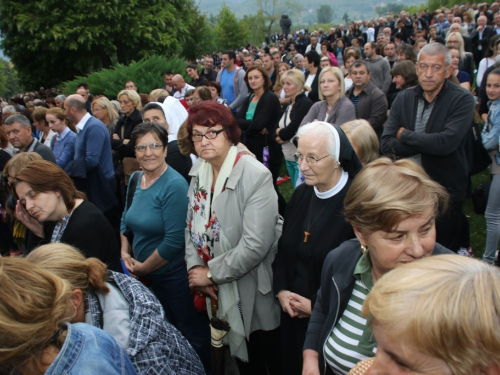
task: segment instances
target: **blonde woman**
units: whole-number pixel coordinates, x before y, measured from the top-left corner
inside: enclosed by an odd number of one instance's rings
[[[363,166],[379,157],[379,152],[380,144],[377,136],[371,125],[366,120],[360,119],[355,120],[344,123],[341,127],[350,142]]]
[[[86,323],[102,329],[112,335],[120,346],[127,352],[138,374],[147,374],[151,372],[163,374],[204,374],[203,367],[197,354],[178,330],[165,320],[165,313],[158,300],[140,281],[120,273],[108,270],[105,264],[96,258],[86,258],[72,246],[60,243],[41,246],[30,253],[27,260],[62,278],[70,287],[72,295],[72,302],[77,312],[71,319],[72,323]],[[90,314],[83,313],[90,310]]]
[[[0,277],[2,285],[0,289],[0,357],[0,366],[2,373],[41,374],[54,375],[63,373],[70,374],[96,373],[114,375],[134,375],[136,372],[124,350],[120,348],[112,336],[98,328],[85,324],[71,324],[66,322],[76,313],[72,293],[67,283],[55,275],[21,258],[5,258],[0,258]]]
[[[475,259],[453,255],[443,255],[429,259],[424,259],[405,265],[382,277],[377,283],[367,298],[363,306],[363,316],[371,321],[377,345],[377,354],[369,373],[386,374],[405,373],[409,372],[428,375],[433,374],[451,374],[458,375],[481,374],[498,374],[500,369],[500,324],[500,272],[497,268]]]
[[[472,77],[474,77],[474,64],[473,57],[472,53],[465,52],[464,45],[464,41],[462,36],[460,32],[450,32],[446,38],[446,47],[457,47],[459,51],[459,55],[460,57],[458,66],[458,70],[468,73],[472,83]]]
[[[94,99],[91,104],[92,114],[106,125],[111,137],[113,136],[115,128],[119,118],[118,112],[113,104],[105,97],[99,97],[101,98]]]
[[[138,124],[142,123],[142,117],[140,111],[142,108],[141,99],[138,93],[133,90],[121,90],[117,96],[124,116],[119,119],[116,125],[112,139],[112,148],[120,153],[120,159],[127,157],[135,157],[133,148],[127,147],[133,130]]]
[[[296,146],[293,142],[300,124],[313,105],[312,101],[308,98],[304,92],[305,82],[305,78],[302,72],[296,69],[291,69],[282,74],[281,78],[281,82],[285,95],[285,99],[288,99],[290,104],[286,106],[279,122],[279,126],[276,130],[276,142],[281,145],[286,163],[287,170],[291,180],[292,185],[295,189],[299,176],[299,170],[298,165],[295,159]]]
[[[316,120],[323,121],[340,126],[344,123],[355,119],[356,115],[354,106],[347,96],[344,95],[345,90],[343,74],[339,68],[335,67],[330,67],[322,70],[319,76],[319,97],[321,101],[314,104],[302,121],[301,125],[309,123]]]
[[[169,92],[163,89],[155,89],[150,92],[149,95],[148,100],[149,98],[149,102],[157,102],[159,98],[163,97],[163,99],[169,96]]]

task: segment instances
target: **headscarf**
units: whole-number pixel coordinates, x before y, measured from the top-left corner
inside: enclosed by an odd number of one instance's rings
[[[163,103],[157,102],[150,103],[160,106],[164,114],[165,119],[168,125],[169,141],[177,140],[177,136],[179,129],[188,117],[188,113],[184,107],[179,100],[169,96],[165,99]],[[149,104],[144,107],[144,112],[152,106]]]
[[[362,168],[362,165],[351,144],[349,140],[341,128],[337,125],[333,125],[324,121],[314,121],[313,123],[318,123],[324,125],[332,131],[337,147],[335,147],[335,154],[334,156],[340,165],[342,170],[347,173],[350,179],[353,179],[356,175]]]

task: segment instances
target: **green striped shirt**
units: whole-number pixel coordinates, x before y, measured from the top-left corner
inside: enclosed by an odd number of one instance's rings
[[[325,358],[328,364],[335,374],[346,374],[360,361],[367,358],[374,357],[376,352],[376,343],[371,330],[366,319],[361,316],[361,312],[362,306],[366,297],[373,286],[371,271],[371,263],[368,254],[363,254],[355,268],[354,275],[356,279],[354,288],[351,297],[343,314],[333,329],[325,344],[324,349]]]

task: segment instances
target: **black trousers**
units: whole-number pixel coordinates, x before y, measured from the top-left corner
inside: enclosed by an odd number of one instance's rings
[[[250,334],[250,339],[247,343],[247,348],[249,356],[249,362],[244,362],[240,360],[236,359],[237,364],[240,375],[281,375],[281,366],[279,344],[280,344],[279,333],[279,326],[277,329],[269,331],[258,330]]]
[[[470,245],[470,233],[468,220],[463,212],[463,201],[450,201],[450,203],[447,211],[441,214],[436,221],[436,229],[437,233],[436,238],[437,242],[450,250],[457,252],[461,247],[468,248]]]

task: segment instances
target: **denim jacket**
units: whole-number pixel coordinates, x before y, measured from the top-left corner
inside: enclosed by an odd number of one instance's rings
[[[126,352],[120,348],[112,336],[104,331],[84,323],[64,323],[67,328],[67,335],[64,343],[58,355],[44,375],[82,375],[91,374],[122,375],[136,375],[136,372]]]
[[[482,132],[482,142],[486,150],[490,151],[496,149],[500,142],[500,99],[496,99],[498,100],[488,102],[489,113],[488,114],[488,121],[484,126]],[[500,164],[500,153],[496,152],[495,156],[497,164]]]

